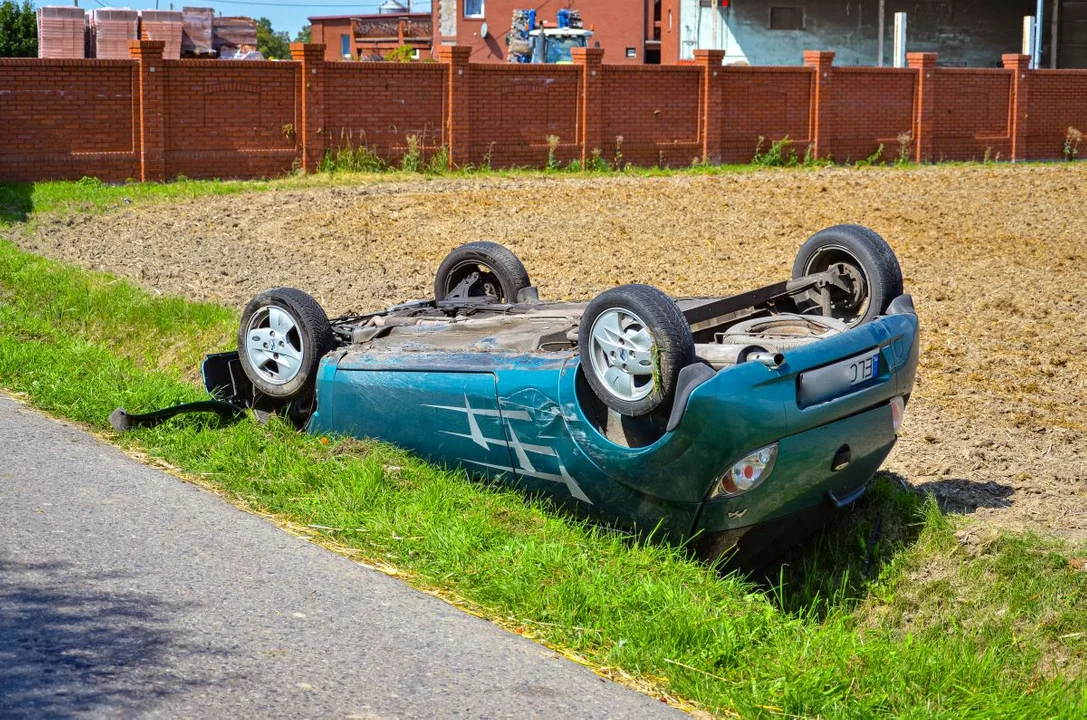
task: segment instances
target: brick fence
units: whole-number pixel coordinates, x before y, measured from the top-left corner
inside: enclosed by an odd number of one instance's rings
[[[467,47],[439,47],[439,63],[325,63],[322,45],[291,45],[293,62],[163,61],[161,41],[132,41],[129,61],[0,59],[0,180],[17,181],[95,176],[105,180],[273,176],[300,166],[312,171],[330,148],[364,145],[392,160],[404,154],[412,137],[426,155],[444,146],[455,165],[542,166],[548,161],[549,135],[559,162],[590,159],[595,152],[638,165],[687,166],[694,160],[737,163],[750,161],[761,136],[767,143],[789,136],[797,150],[842,161],[870,156],[882,143],[888,160],[898,156],[901,135],[909,133],[909,154],[917,161],[992,159],[1059,159],[1069,126],[1087,131],[1087,70],[1027,70],[1027,56],[1004,55],[1004,69],[939,68],[934,54],[911,54],[906,69],[834,67],[832,52],[806,52],[804,67],[722,67],[719,51],[698,51],[694,63],[678,66],[610,66],[599,49],[575,49],[573,65],[479,65],[469,63]]]

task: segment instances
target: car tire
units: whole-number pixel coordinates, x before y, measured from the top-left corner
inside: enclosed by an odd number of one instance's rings
[[[643,416],[668,407],[674,396],[680,370],[695,360],[693,336],[689,325],[674,300],[656,288],[642,284],[630,284],[604,291],[590,302],[581,318],[579,330],[579,354],[584,375],[595,394],[610,408],[627,417]]]
[[[815,233],[801,247],[794,262],[792,275],[794,279],[827,270],[832,264],[843,263],[849,273],[860,278],[859,290],[850,297],[841,292],[837,298],[832,298],[832,316],[841,320],[851,327],[861,325],[884,313],[891,302],[903,293],[902,272],[894,252],[886,241],[871,229],[858,225],[845,224],[831,227]],[[812,300],[818,303],[818,295],[813,291]]]
[[[275,400],[292,401],[311,392],[315,384],[317,368],[321,358],[335,347],[335,340],[327,315],[317,301],[305,292],[294,288],[282,287],[263,291],[252,299],[243,311],[238,332],[238,353],[243,370],[257,391]]]
[[[472,295],[493,296],[501,303],[516,303],[520,292],[531,285],[528,273],[524,265],[514,253],[497,242],[478,241],[461,245],[450,252],[440,265],[436,274],[434,286],[435,298],[439,301],[443,300],[472,272],[480,271],[480,280],[472,289]]]

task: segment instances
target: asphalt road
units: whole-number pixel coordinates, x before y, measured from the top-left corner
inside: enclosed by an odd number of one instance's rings
[[[534,643],[467,614],[390,578],[297,538],[167,474],[142,465],[80,431],[45,418],[0,395],[0,716],[340,717],[367,718],[392,717],[679,717],[683,714],[648,697],[616,685]]]

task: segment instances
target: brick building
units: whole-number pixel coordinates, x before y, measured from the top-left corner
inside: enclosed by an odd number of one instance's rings
[[[385,55],[401,46],[406,45],[413,48],[416,59],[431,59],[433,40],[431,16],[430,12],[412,13],[404,12],[310,17],[312,42],[325,44],[325,59],[330,61],[350,59],[372,59]]]
[[[840,65],[876,66],[892,64],[893,15],[900,10],[908,15],[907,51],[938,53],[942,66],[999,67],[1002,54],[1022,49],[1023,17],[1036,13],[1036,0],[995,0],[982,6],[973,0],[697,0],[432,0],[430,13],[406,14],[408,24],[420,28],[426,15],[430,37],[409,34],[409,43],[425,58],[439,46],[457,45],[471,47],[471,62],[504,62],[507,55],[506,39],[514,9],[536,9],[538,19],[553,23],[560,7],[579,10],[585,25],[595,32],[591,45],[604,49],[607,64],[675,64],[691,60],[695,49],[725,50],[726,62],[765,66],[801,66],[804,49],[834,50]],[[1087,0],[1044,0],[1042,66],[1053,68],[1087,68]],[[354,16],[312,17],[314,42],[325,42],[327,59],[387,52],[399,43],[387,16]],[[368,40],[363,29],[372,22]]]

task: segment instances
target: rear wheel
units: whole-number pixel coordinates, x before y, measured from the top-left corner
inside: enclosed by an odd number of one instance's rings
[[[292,288],[274,288],[260,293],[250,301],[243,312],[238,333],[238,351],[243,370],[257,390],[264,395],[279,400],[289,401],[300,397],[313,389],[318,364],[322,356],[334,348],[335,342],[330,323],[319,303],[303,291]]]
[[[841,320],[851,327],[865,323],[884,313],[891,301],[903,293],[902,273],[894,252],[882,237],[870,229],[859,225],[838,225],[816,233],[805,242],[794,260],[793,279],[828,271],[836,267],[847,288],[835,287],[830,289],[830,316]],[[818,292],[813,292],[813,302],[819,302]]]
[[[583,372],[594,393],[610,408],[623,415],[634,417],[646,415],[670,403],[674,395],[680,369],[694,360],[694,343],[690,327],[675,302],[662,292],[648,285],[632,284],[607,290],[591,301],[581,319],[579,330],[579,351]]]
[[[520,291],[529,287],[531,283],[526,269],[518,257],[511,251],[498,243],[487,241],[478,241],[459,246],[449,253],[438,268],[435,279],[435,299],[441,301],[454,294],[462,294],[467,297],[492,297],[501,303],[516,303]]]

